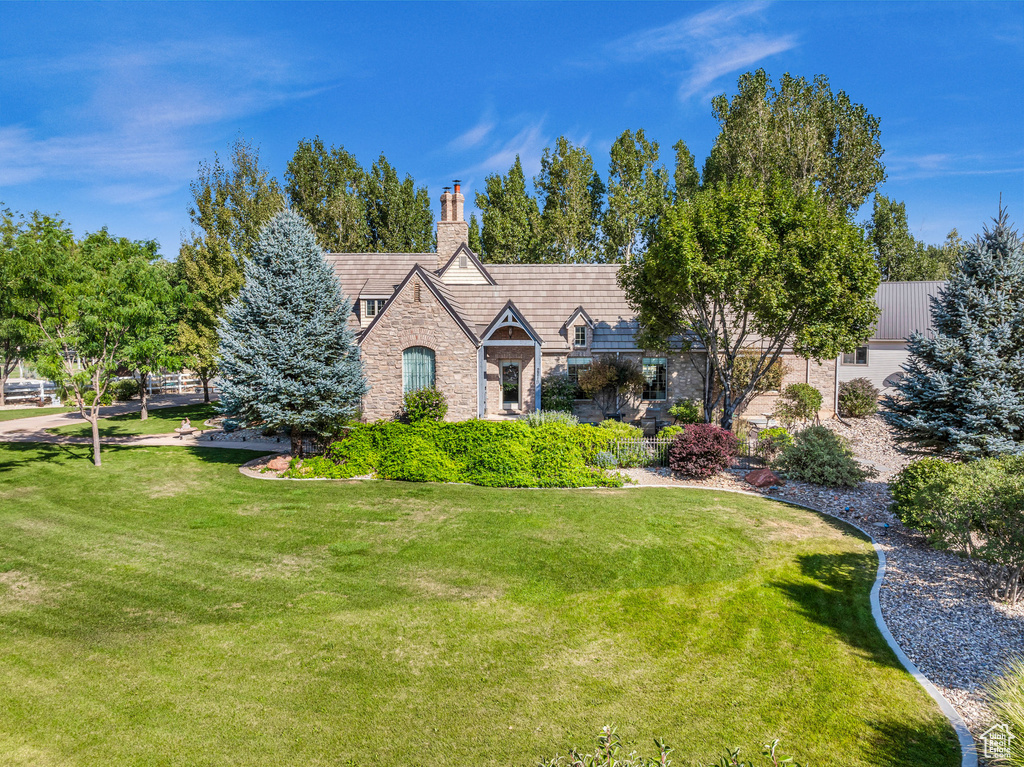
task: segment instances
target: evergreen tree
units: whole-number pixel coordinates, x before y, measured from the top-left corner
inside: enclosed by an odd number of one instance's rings
[[[546,148],[542,157],[540,174],[533,180],[541,208],[541,261],[548,263],[582,263],[598,261],[603,250],[600,240],[600,226],[605,188],[600,176],[594,170],[592,157],[585,147],[574,146],[564,136],[558,138],[554,150]]]
[[[361,397],[368,391],[353,333],[348,325],[351,307],[324,258],[312,228],[295,212],[288,209],[277,214],[262,232],[245,267],[245,284],[220,324],[220,368],[223,379],[222,404],[224,412],[243,419],[290,430],[293,455],[301,454],[302,436],[309,433],[328,435],[356,412]]]
[[[888,411],[883,414],[903,439],[940,451],[970,456],[1024,455],[1024,249],[1017,232],[1010,229],[1005,209],[1000,211],[993,230],[988,228],[965,250],[946,287],[932,300],[933,338],[916,333],[909,339],[910,358],[904,366],[906,374],[896,387],[899,395],[883,398]]]
[[[485,178],[485,191],[476,193],[476,204],[482,215],[481,245],[483,260],[492,263],[538,263],[538,238],[540,223],[540,214],[536,199],[528,194],[521,162],[518,154],[506,177],[496,173]]]
[[[603,228],[606,260],[610,262],[629,262],[633,256],[646,250],[660,218],[669,202],[668,178],[664,167],[658,165],[659,147],[657,142],[648,142],[641,128],[634,134],[626,129],[611,146],[608,191],[608,205],[603,217]]]

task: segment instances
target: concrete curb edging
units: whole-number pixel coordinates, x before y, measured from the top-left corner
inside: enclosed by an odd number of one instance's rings
[[[724,488],[710,488],[705,486],[678,484],[662,484],[658,485],[628,486],[630,489],[648,487],[699,489],[726,492],[767,499],[816,512],[840,521],[863,533],[870,541],[878,558],[878,570],[870,594],[872,615],[883,637],[906,670],[936,702],[955,730],[962,755],[961,767],[978,767],[977,746],[965,722],[953,706],[909,658],[897,642],[885,622],[880,603],[880,588],[886,572],[887,560],[885,553],[870,533],[859,526],[832,513],[797,502],[753,492]]]

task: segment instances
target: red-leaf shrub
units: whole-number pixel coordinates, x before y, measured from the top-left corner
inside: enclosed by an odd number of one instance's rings
[[[737,439],[730,431],[714,425],[701,423],[686,426],[683,432],[677,436],[669,448],[669,466],[674,471],[693,478],[706,478],[726,469],[731,458],[736,455],[738,446]]]

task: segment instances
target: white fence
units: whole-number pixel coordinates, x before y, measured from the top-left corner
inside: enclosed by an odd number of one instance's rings
[[[52,381],[35,379],[8,381],[4,387],[5,401],[7,405],[61,405],[60,391]],[[202,380],[193,374],[183,373],[162,375],[149,375],[147,382],[147,390],[150,396],[165,394],[181,394],[203,392]],[[216,378],[209,385],[211,397],[218,392]],[[129,377],[123,377],[112,380],[124,380]]]

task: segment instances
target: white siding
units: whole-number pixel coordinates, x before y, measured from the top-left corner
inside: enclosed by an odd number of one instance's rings
[[[883,384],[884,380],[894,373],[902,371],[902,364],[906,361],[908,354],[905,341],[870,341],[868,345],[868,365],[843,364],[841,356],[838,368],[838,382],[849,381],[858,378],[867,378],[876,387],[884,393],[887,391]]]

